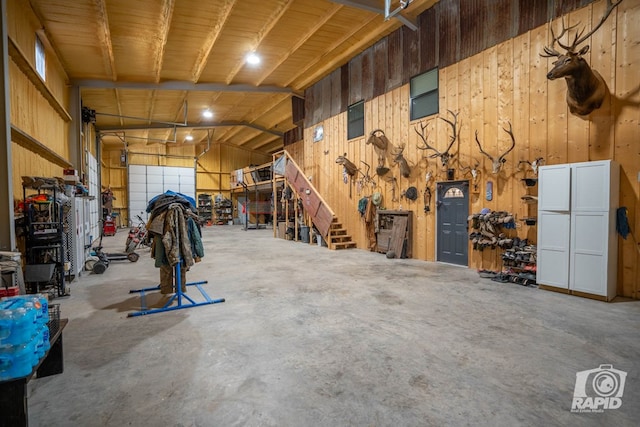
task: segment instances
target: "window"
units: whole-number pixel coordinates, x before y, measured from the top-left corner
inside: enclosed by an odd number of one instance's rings
[[[437,67],[420,75],[413,77],[410,81],[410,102],[411,106],[410,119],[414,120],[431,115],[436,114],[439,110],[438,72]]]
[[[44,46],[42,42],[38,36],[36,36],[35,51],[36,70],[42,79],[46,81],[46,69],[45,54],[45,50]]]
[[[454,187],[452,187],[447,190],[444,196],[444,198],[464,198],[464,193],[461,189]]]
[[[348,127],[348,134],[347,139],[355,138],[364,135],[364,101],[361,101],[348,107],[347,113]]]

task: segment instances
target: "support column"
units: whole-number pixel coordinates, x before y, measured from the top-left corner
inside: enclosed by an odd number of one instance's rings
[[[84,140],[82,136],[82,126],[83,128],[82,118],[80,88],[76,85],[71,88],[70,93],[69,111],[72,118],[69,135],[69,147],[70,161],[75,169],[78,171],[79,176],[82,176],[82,172],[84,172],[83,151],[84,145]]]
[[[6,0],[0,0],[0,74],[4,77],[0,87],[0,251],[13,251],[16,247],[14,212],[13,187],[12,147],[11,136],[10,103],[9,74],[10,62],[8,54],[8,39],[7,6]]]

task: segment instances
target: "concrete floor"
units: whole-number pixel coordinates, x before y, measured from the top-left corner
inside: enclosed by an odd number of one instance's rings
[[[227,298],[224,303],[131,318],[126,315],[139,308],[139,298],[128,290],[156,285],[159,275],[146,249],[137,263],[114,262],[103,275],[86,275],[71,283],[71,297],[55,300],[70,321],[64,332],[65,373],[29,382],[30,425],[36,426],[416,426],[469,425],[512,426],[523,425],[638,426],[640,415],[640,301],[607,303],[478,278],[474,270],[414,260],[389,260],[383,255],[362,250],[330,251],[323,247],[273,238],[271,230],[244,230],[239,226],[216,226],[205,228],[206,257],[188,273],[188,281],[209,280],[204,287],[211,298]],[[597,414],[570,413],[576,373],[606,364],[628,372],[621,408]],[[124,250],[125,229],[105,240],[106,247]],[[202,301],[199,291],[191,286],[189,295]],[[154,303],[160,296],[154,293],[147,298]]]

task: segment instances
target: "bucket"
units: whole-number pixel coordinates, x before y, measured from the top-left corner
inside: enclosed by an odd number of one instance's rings
[[[300,240],[305,243],[309,243],[310,239],[310,227],[308,226],[300,226]]]

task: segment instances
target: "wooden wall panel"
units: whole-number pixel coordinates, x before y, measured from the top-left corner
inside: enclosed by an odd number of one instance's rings
[[[366,49],[362,54],[362,91],[361,93],[362,99],[368,100],[373,97],[374,87],[374,48]],[[383,70],[386,70],[386,67],[383,67]]]
[[[548,21],[548,0],[518,0],[518,21],[517,34],[522,34],[532,29],[542,25]]]
[[[438,28],[438,21],[436,13],[436,8],[431,8],[419,15],[419,39],[420,67],[417,73],[427,71],[438,66],[439,55]]]
[[[358,55],[358,56],[351,60],[349,64],[349,96],[348,105],[351,105],[362,100],[362,55]]]
[[[438,35],[439,57],[438,66],[445,67],[454,63],[459,60],[460,56],[459,46],[460,34],[460,0],[451,0],[444,2],[439,2],[435,7],[438,12]]]
[[[419,33],[411,30],[405,26],[401,27],[402,34],[402,38],[404,46],[403,49],[403,83],[408,83],[411,78],[419,73],[420,67],[421,49],[419,37]]]
[[[492,46],[516,35],[514,22],[516,17],[512,8],[518,4],[511,0],[494,0],[486,3],[486,7],[484,16],[485,34],[485,48]]]
[[[329,117],[334,116],[338,114],[342,111],[342,93],[341,68],[335,70],[330,74],[331,86],[331,110]]]
[[[537,206],[524,204],[521,195],[536,193],[537,187],[527,188],[521,179],[532,174],[525,165],[519,166],[519,160],[530,161],[543,156],[547,165],[612,157],[622,165],[620,205],[627,206],[632,229],[640,230],[640,185],[637,179],[640,161],[636,135],[640,120],[640,97],[637,77],[640,73],[640,46],[631,41],[640,39],[640,30],[631,23],[640,16],[640,0],[626,0],[592,39],[593,52],[589,58],[602,73],[612,92],[610,99],[587,120],[570,115],[565,101],[566,85],[564,81],[548,81],[546,76],[552,61],[539,55],[549,43],[549,24],[544,24],[528,32],[498,44],[448,67],[440,67],[440,115],[446,115],[447,109],[460,112],[459,143],[451,150],[457,154],[456,168],[468,165],[473,158],[482,160],[477,192],[471,184],[470,213],[486,208],[516,213],[518,228],[508,233],[535,242],[537,227],[524,225],[520,218],[537,215]],[[389,209],[410,209],[414,211],[414,253],[416,258],[432,261],[435,257],[435,190],[429,215],[424,213],[421,198],[413,203],[399,197],[401,192],[413,184],[422,192],[426,185],[424,175],[428,169],[437,173],[430,187],[435,188],[435,181],[447,179],[433,160],[425,162],[416,146],[418,138],[412,128],[418,123],[408,121],[409,87],[405,85],[365,102],[365,136],[375,128],[383,129],[395,147],[405,143],[405,156],[415,170],[410,179],[399,178],[398,168],[392,165],[389,175],[398,178],[397,201],[392,201],[391,183],[378,177],[377,187],[383,194],[383,206]],[[365,144],[366,137],[346,142],[346,114],[342,113],[324,120],[325,128],[332,134],[321,148],[328,153],[305,158],[320,165],[314,172],[322,178],[321,193],[354,237],[359,248],[367,248],[363,225],[357,212],[357,200],[371,190],[365,189],[358,195],[355,185],[349,198],[349,185],[342,183],[341,168],[334,163],[336,155],[344,153],[356,164],[361,160],[376,164],[373,149]],[[639,258],[635,243],[630,239],[620,241],[619,274],[619,295],[638,297]],[[502,130],[510,120],[517,143],[499,175],[492,175],[490,162],[479,154],[474,135],[476,130],[485,150],[497,156],[510,145],[510,137]],[[500,250],[486,249],[482,252],[470,251],[469,268],[501,269]],[[605,1],[600,0],[564,17],[570,22],[598,20]],[[444,149],[449,136],[446,123],[430,116],[433,144]],[[485,185],[490,179],[495,184],[493,201],[485,200]],[[457,179],[470,179],[458,170]],[[305,147],[311,143],[305,138]]]
[[[483,0],[470,0],[462,3],[460,11],[460,27],[464,29],[461,33],[460,46],[460,53],[462,58],[466,58],[482,50],[486,47],[484,35],[486,24],[486,2]]]
[[[386,38],[375,44],[373,50],[373,88],[371,96],[368,99],[382,95],[384,93],[388,90],[387,83],[389,81],[388,72],[393,71],[398,75],[399,75],[394,68],[399,68],[397,64],[391,64],[389,61],[389,49],[387,40]]]
[[[402,84],[403,68],[403,32],[398,30],[390,34],[387,39],[387,50],[388,48],[387,59],[388,69],[387,73],[386,90],[390,90],[394,89]],[[377,62],[378,66],[384,65]],[[376,94],[373,96],[378,96],[381,94]]]

